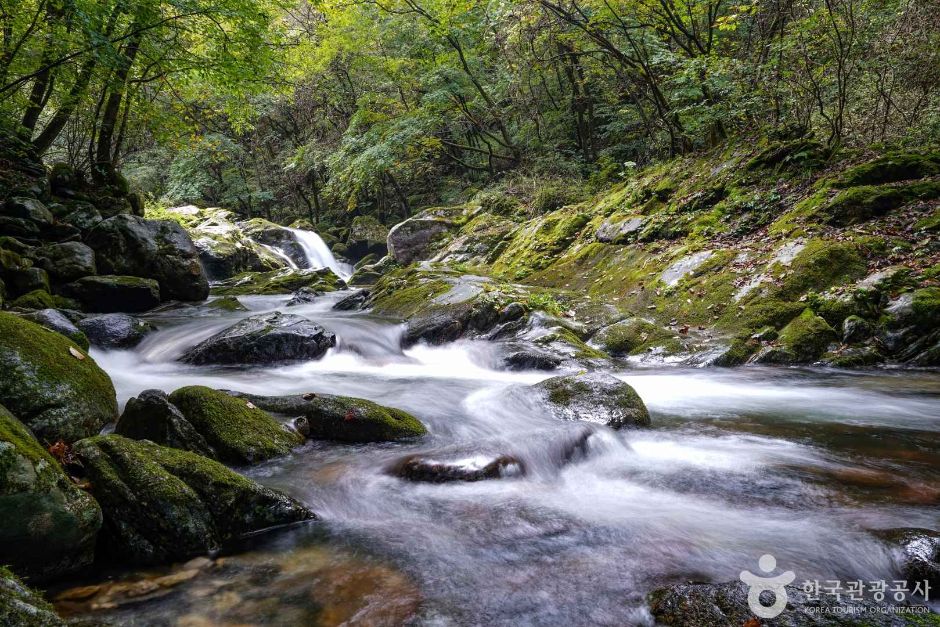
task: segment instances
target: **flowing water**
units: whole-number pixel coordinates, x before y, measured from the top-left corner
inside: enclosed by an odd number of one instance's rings
[[[352,276],[353,270],[351,265],[337,261],[329,248],[320,236],[316,232],[292,228],[288,228],[294,235],[304,252],[310,268],[329,268],[338,276],[345,280]]]
[[[940,493],[940,375],[928,373],[879,371],[859,373],[788,369],[634,370],[614,373],[634,386],[651,410],[652,429],[615,432],[601,426],[552,419],[527,388],[548,373],[498,371],[500,344],[474,341],[400,349],[401,325],[362,313],[331,310],[343,293],[334,293],[309,304],[285,308],[287,297],[240,297],[250,312],[220,313],[193,306],[150,316],[160,328],[133,351],[91,352],[113,378],[121,402],[147,388],[170,390],[190,383],[270,395],[313,391],[358,396],[410,411],[426,424],[431,434],[417,442],[353,446],[311,442],[285,458],[243,471],[257,480],[302,500],[324,520],[270,534],[204,571],[190,565],[157,573],[173,582],[165,594],[138,604],[99,603],[92,615],[122,624],[397,624],[404,620],[431,625],[604,625],[651,624],[644,596],[656,586],[685,580],[730,581],[768,551],[801,582],[806,579],[881,580],[897,577],[895,559],[869,530],[904,526],[937,528]],[[311,318],[338,334],[338,345],[319,361],[276,367],[234,368],[191,367],[174,361],[187,348],[244,316],[279,308]],[[526,475],[471,483],[425,484],[390,477],[386,469],[397,459],[416,452],[447,460],[476,460],[509,453],[525,462]],[[584,455],[571,457],[571,445],[589,431]]]

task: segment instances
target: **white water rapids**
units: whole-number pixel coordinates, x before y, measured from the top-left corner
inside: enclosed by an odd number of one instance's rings
[[[380,557],[415,581],[423,597],[418,625],[606,625],[651,624],[645,597],[656,586],[691,579],[730,582],[744,569],[754,570],[759,556],[772,551],[779,565],[805,579],[892,579],[897,574],[897,559],[868,531],[892,527],[938,527],[940,376],[928,373],[841,373],[806,370],[634,370],[615,373],[635,387],[652,412],[653,429],[624,432],[550,417],[526,387],[550,374],[496,370],[501,345],[474,341],[400,349],[402,326],[357,312],[333,311],[330,306],[346,293],[336,293],[306,305],[284,308],[287,297],[240,297],[251,312],[209,314],[205,308],[186,308],[150,317],[161,329],[132,351],[91,352],[113,378],[121,401],[148,388],[171,390],[191,383],[270,395],[313,391],[358,396],[410,411],[427,425],[431,434],[417,442],[367,445],[307,444],[288,457],[246,470],[253,478],[302,500],[324,519],[313,528],[327,533],[329,544]],[[319,361],[275,367],[216,368],[187,366],[174,361],[184,350],[246,315],[279,308],[314,320],[338,334],[339,344]],[[525,461],[527,475],[473,483],[415,484],[390,476],[385,469],[395,460],[418,452],[440,459],[474,459],[509,454]],[[221,612],[184,586],[168,598],[112,613],[117,622],[174,624],[185,615],[213,623]],[[264,559],[286,564],[300,551],[311,530],[282,531]],[[564,449],[587,430],[592,431],[584,458],[565,462]],[[259,585],[247,578],[227,580],[228,589],[245,595]],[[272,622],[260,615],[249,615],[247,622]]]

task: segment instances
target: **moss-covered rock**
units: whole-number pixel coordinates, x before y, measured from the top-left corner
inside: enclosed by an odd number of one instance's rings
[[[285,269],[259,273],[251,272],[242,273],[213,287],[213,294],[221,296],[289,294],[301,288],[308,288],[323,292],[329,292],[344,288],[346,284],[328,268],[299,270]]]
[[[39,325],[8,313],[0,313],[0,393],[0,401],[34,432],[40,441],[53,443],[60,439],[70,442],[96,433],[106,424],[117,419],[117,405],[114,387],[108,375],[98,367],[92,358],[77,348],[72,340]]]
[[[81,462],[93,493],[104,513],[100,550],[124,562],[148,564],[182,560],[217,550],[225,543],[249,534],[273,527],[315,518],[314,514],[300,503],[276,491],[266,488],[212,460],[191,452],[163,447],[147,441],[134,441],[115,434],[85,439],[77,443],[73,450]]]
[[[22,314],[22,317],[60,334],[72,340],[82,350],[87,351],[90,345],[88,337],[65,315],[60,310],[49,308]]]
[[[10,306],[14,308],[35,310],[50,309],[55,308],[56,303],[52,295],[44,289],[36,289],[20,296],[11,302]]]
[[[148,440],[160,445],[178,449],[191,451],[210,458],[217,458],[215,451],[175,405],[170,402],[166,394],[159,390],[145,390],[135,397],[128,400],[124,410],[115,427],[116,434],[135,440]]]
[[[103,313],[125,312],[132,313],[144,312],[160,304],[161,297],[160,286],[155,280],[131,276],[102,275],[85,277],[61,287],[63,294],[80,302],[84,311]]]
[[[269,411],[287,416],[303,416],[294,422],[299,431],[309,438],[347,442],[367,442],[390,441],[414,438],[428,433],[425,427],[417,418],[402,410],[384,406],[364,399],[324,394],[313,394],[282,396],[263,396],[238,394],[239,402],[250,402]]]
[[[547,404],[554,415],[559,418],[569,420],[581,420],[601,423],[615,429],[650,426],[650,417],[647,408],[632,386],[608,374],[600,373],[584,373],[586,374],[552,377],[533,386]]]
[[[448,233],[457,226],[452,220],[422,214],[408,219],[392,227],[388,234],[387,241],[388,253],[398,263],[407,264],[424,259],[428,259],[446,237]]]
[[[838,187],[850,187],[862,185],[877,185],[923,178],[940,174],[940,153],[936,152],[921,153],[905,152],[892,152],[848,169],[840,175],[834,184]]]
[[[236,464],[252,464],[289,453],[292,448],[302,443],[303,438],[295,431],[281,424],[266,412],[246,401],[204,386],[188,386],[170,393],[169,400],[215,452],[217,459],[224,462]]]
[[[96,535],[101,524],[101,512],[93,498],[76,486],[65,474],[59,464],[34,437],[31,432],[4,407],[0,405],[0,521],[0,563],[11,565],[17,572],[35,579],[42,579],[69,573],[92,563]],[[3,595],[0,591],[0,609],[3,605]]]
[[[347,248],[346,254],[350,259],[358,260],[370,254],[376,255],[377,258],[384,256],[388,252],[387,241],[389,229],[382,224],[373,216],[356,216],[352,221],[347,236],[346,244]]]
[[[830,224],[841,226],[854,225],[885,214],[909,202],[916,200],[930,200],[940,197],[940,181],[930,181],[901,186],[883,185],[863,185],[846,189],[835,196],[829,203],[825,209]]]
[[[28,587],[8,569],[0,566],[0,624],[12,627],[64,627],[67,623],[58,616],[51,605],[43,598],[42,594]]]
[[[824,319],[817,315],[810,309],[805,309],[801,314],[785,326],[781,331],[776,345],[758,354],[755,360],[760,363],[776,363],[780,364],[807,363],[815,360],[823,354],[831,343],[838,341],[838,335]]]
[[[602,328],[591,340],[600,346],[607,352],[613,355],[627,355],[641,353],[652,347],[659,346],[665,346],[675,349],[681,348],[681,344],[676,340],[673,332],[650,321],[639,318],[630,318]]]

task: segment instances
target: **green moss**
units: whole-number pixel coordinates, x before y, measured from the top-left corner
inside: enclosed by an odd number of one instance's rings
[[[18,627],[64,627],[66,623],[55,612],[53,607],[45,600],[40,592],[30,589],[17,577],[5,567],[0,566],[0,624]]]
[[[834,186],[843,188],[861,185],[876,185],[922,178],[940,174],[940,153],[935,152],[927,153],[906,153],[892,152],[857,166],[848,169],[835,181]]]
[[[918,327],[926,329],[934,328],[940,325],[940,287],[928,287],[914,291],[911,307],[913,315],[912,320]]]
[[[289,294],[304,287],[323,292],[330,292],[345,287],[344,282],[327,268],[317,270],[277,270],[266,272],[245,272],[218,284],[212,291],[214,295],[223,296]]]
[[[41,290],[32,291],[19,297],[10,303],[10,306],[14,308],[31,309],[44,309],[56,307],[56,302],[51,294],[45,290]]]
[[[206,305],[211,309],[228,312],[243,311],[248,311],[235,296],[225,296],[213,300]]]
[[[664,346],[669,350],[681,349],[681,343],[674,339],[674,333],[670,330],[643,319],[637,318],[632,318],[614,324],[604,328],[593,338],[604,350],[613,355],[621,355],[628,354],[633,355],[642,353],[653,347]]]
[[[888,185],[877,186],[867,185],[848,188],[835,196],[828,204],[825,211],[829,217],[829,223],[840,226],[858,224],[874,217],[881,216],[914,200],[930,200],[940,197],[940,181],[929,181],[897,187]]]
[[[568,208],[545,215],[532,221],[514,232],[507,246],[493,265],[493,270],[496,275],[514,279],[521,279],[549,265],[561,254],[588,223],[592,217],[585,213]]]
[[[355,443],[394,441],[414,438],[427,434],[427,429],[419,420],[407,412],[396,408],[384,406],[365,399],[351,397],[328,395],[317,395],[304,401],[302,409],[307,424],[301,430],[308,433],[311,438]]]
[[[4,372],[0,380],[0,401],[18,416],[40,439],[52,443],[59,439],[71,442],[97,432],[106,424],[117,419],[117,405],[114,388],[107,374],[97,366],[93,359],[82,352],[68,338],[11,314],[0,312],[0,371]]]
[[[746,167],[748,170],[771,169],[781,170],[790,168],[813,169],[821,167],[829,157],[829,153],[820,143],[810,139],[797,139],[795,140],[772,143],[764,149],[747,163]]]
[[[540,345],[546,346],[554,344],[560,344],[567,348],[573,357],[580,360],[607,359],[609,355],[588,345],[582,340],[571,330],[563,327],[558,327],[550,333],[536,339],[535,342]]]
[[[807,308],[803,313],[788,324],[781,330],[778,341],[780,346],[797,362],[806,362],[814,360],[823,354],[830,343],[837,341],[837,334],[826,321]]]
[[[734,338],[725,352],[720,355],[713,361],[712,365],[720,367],[731,367],[741,365],[747,362],[750,357],[755,354],[760,347],[760,341],[748,336]]]
[[[777,296],[783,298],[796,299],[810,291],[821,292],[833,286],[863,278],[867,271],[867,263],[864,257],[876,247],[877,242],[866,241],[860,242],[843,242],[821,239],[815,239],[809,241],[792,262],[788,270],[783,272],[782,283]]]
[[[409,318],[428,306],[429,302],[450,290],[452,285],[441,278],[423,278],[419,272],[412,270],[396,270],[380,280],[373,291],[372,308],[377,314],[400,318]]]
[[[255,463],[286,454],[303,440],[300,435],[284,427],[268,414],[260,409],[251,406],[243,400],[205,386],[188,386],[177,390],[169,395],[170,402],[176,406],[197,431],[216,452],[221,461],[232,463]]]

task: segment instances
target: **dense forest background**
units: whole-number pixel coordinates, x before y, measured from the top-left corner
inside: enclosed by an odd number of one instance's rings
[[[659,159],[718,147],[730,140],[805,137],[833,152],[879,146],[932,144],[940,139],[940,2],[934,0],[373,0],[2,0],[0,15],[0,116],[3,124],[34,145],[48,163],[65,162],[99,185],[130,186],[157,203],[225,206],[246,217],[263,216],[287,223],[300,216],[337,225],[367,213],[389,224],[432,204],[463,201],[480,194],[517,196],[538,212],[550,210],[631,175],[632,170]]]

